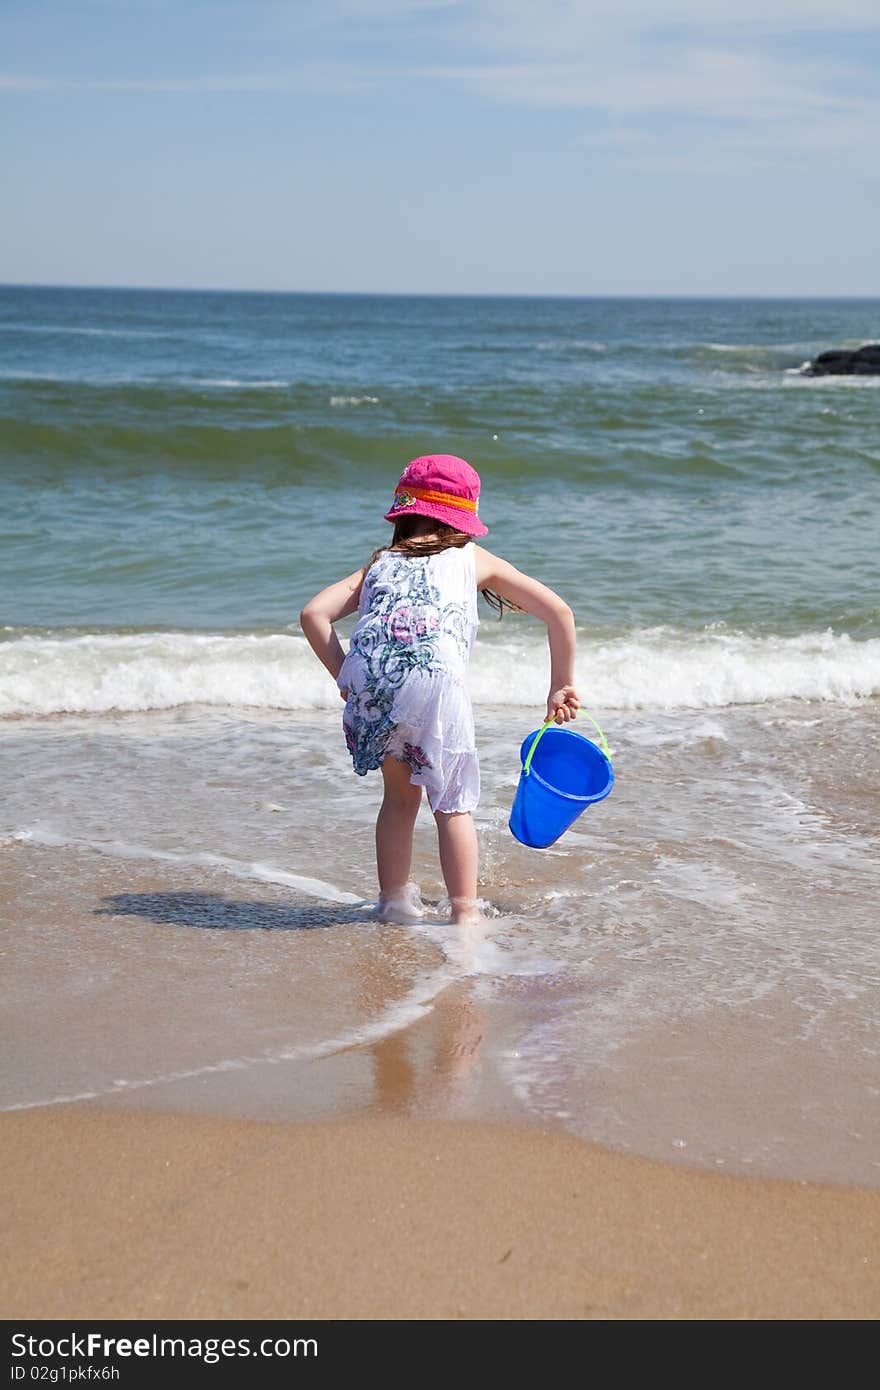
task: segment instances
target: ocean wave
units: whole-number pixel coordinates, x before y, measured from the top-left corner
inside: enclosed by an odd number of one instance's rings
[[[608,344],[597,340],[577,338],[573,339],[560,338],[538,341],[535,345],[535,350],[555,352],[577,351],[603,353],[608,350]]]
[[[807,351],[803,343],[793,341],[789,342],[765,343],[749,343],[741,344],[721,342],[696,343],[694,348],[721,353],[737,353],[759,355],[768,355],[781,352],[794,353]]]
[[[155,329],[116,328],[27,323],[23,322],[0,323],[0,333],[65,335],[94,337],[135,338],[166,339],[175,336],[170,329]]]
[[[79,713],[139,712],[194,705],[292,710],[340,709],[335,689],[301,637],[283,633],[230,635],[182,632],[63,636],[12,635],[0,643],[0,717]],[[880,638],[858,640],[826,630],[789,637],[752,635],[716,629],[693,632],[661,627],[602,637],[581,634],[577,681],[585,703],[603,709],[653,709],[706,708],[790,699],[849,702],[880,694]],[[548,668],[545,642],[529,632],[509,641],[490,636],[478,643],[471,666],[470,688],[476,705],[541,706],[546,696]]]
[[[329,399],[330,406],[335,408],[349,406],[355,406],[367,404],[378,404],[380,398],[372,395],[332,395]]]
[[[837,375],[815,376],[807,375],[805,369],[810,364],[808,360],[798,366],[784,369],[782,385],[788,388],[794,387],[812,390],[827,388],[838,389],[843,388],[861,390],[866,389],[870,390],[880,388],[880,376]]]
[[[287,387],[288,383],[285,379],[278,378],[258,379],[181,377],[174,379],[184,386],[202,387],[207,386],[226,388],[249,389],[275,389]]]
[[[291,384],[284,378],[245,378],[131,374],[121,376],[83,369],[71,373],[59,371],[53,373],[0,369],[0,380],[25,387],[32,383],[43,385],[47,383],[70,388],[85,388],[94,393],[118,391],[121,387],[145,398],[152,392],[174,393],[182,403],[195,391],[205,387],[213,387],[242,390],[260,390],[286,388]]]

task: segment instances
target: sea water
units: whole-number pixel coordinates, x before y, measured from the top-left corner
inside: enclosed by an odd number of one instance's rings
[[[880,655],[877,379],[807,379],[799,369],[814,352],[877,337],[876,302],[547,300],[205,294],[8,288],[0,292],[0,841],[7,872],[13,1033],[0,1104],[148,1096],[165,1105],[201,1078],[206,1105],[300,1114],[304,1063],[375,1047],[438,1013],[453,991],[477,1060],[454,1113],[484,1113],[506,1095],[512,1111],[622,1148],[734,1170],[878,1181],[878,812]],[[519,847],[506,830],[523,736],[538,725],[549,676],[545,637],[534,619],[485,612],[471,672],[485,789],[477,815],[488,926],[479,941],[455,942],[443,917],[433,829],[426,813],[417,830],[415,866],[430,910],[423,925],[384,929],[371,919],[376,778],[354,778],[340,736],[338,695],[299,634],[295,614],[315,589],[356,569],[388,534],[382,515],[406,459],[429,450],[460,453],[481,471],[488,545],[564,594],[578,617],[578,688],[611,741],[616,791],[545,853]],[[376,1075],[350,1087],[360,1105]]]

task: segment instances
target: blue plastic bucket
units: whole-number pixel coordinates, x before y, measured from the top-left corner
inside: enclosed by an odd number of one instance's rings
[[[608,796],[614,786],[614,773],[608,754],[586,737],[572,730],[550,723],[528,735],[520,750],[522,769],[509,821],[509,828],[516,839],[528,847],[545,848],[553,844],[588,807]]]

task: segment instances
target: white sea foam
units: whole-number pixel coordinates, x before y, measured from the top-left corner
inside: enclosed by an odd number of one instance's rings
[[[109,387],[113,386],[164,387],[173,390],[179,387],[194,388],[244,389],[277,390],[287,388],[290,383],[285,379],[278,378],[264,379],[195,377],[132,376],[109,376],[102,372],[75,371],[71,372],[47,372],[10,370],[0,368],[0,379],[21,382],[32,382],[82,383]]]
[[[329,405],[335,408],[379,403],[379,397],[371,395],[363,395],[359,396],[351,395],[334,395],[329,398]]]
[[[181,383],[185,385],[218,387],[223,388],[271,389],[285,388],[288,384],[286,380],[278,378],[266,379],[210,378],[180,378]]]
[[[563,339],[542,340],[536,343],[534,348],[538,351],[562,352],[571,351],[577,351],[603,353],[607,350],[607,343],[589,339]]]
[[[192,705],[293,710],[339,709],[338,694],[302,637],[283,634],[225,635],[156,632],[124,635],[101,634],[60,637],[23,636],[0,642],[0,716],[149,711]],[[713,629],[692,633],[660,626],[600,640],[581,635],[578,683],[591,706],[608,709],[647,709],[706,708],[789,699],[848,702],[880,694],[880,638],[858,640],[828,631],[787,637],[757,636]],[[540,705],[546,696],[548,669],[546,644],[535,635],[523,634],[508,643],[490,637],[478,643],[471,666],[471,694],[478,705]]]
[[[114,858],[165,862],[185,866],[217,868],[234,877],[290,887],[315,899],[341,904],[363,906],[366,913],[374,905],[364,901],[354,894],[321,880],[257,862],[247,862],[208,851],[185,853],[166,851],[109,839],[97,841],[59,833],[45,826],[33,826],[13,832],[8,838],[12,842],[34,843],[57,848],[65,847],[82,848]]]
[[[813,376],[806,374],[806,370],[811,364],[809,360],[799,366],[786,368],[782,374],[781,384],[786,387],[801,387],[812,390],[821,389],[880,389],[880,377],[869,375],[846,375],[830,374]]]
[[[743,344],[720,342],[708,342],[696,345],[711,351],[729,353],[768,354],[782,352],[805,351],[804,343],[796,342],[754,343]]]
[[[143,329],[95,327],[13,322],[0,325],[0,332],[101,337],[134,338],[165,338],[171,335],[167,330],[153,330]]]

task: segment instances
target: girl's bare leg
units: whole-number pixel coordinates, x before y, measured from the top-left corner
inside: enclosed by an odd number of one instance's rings
[[[478,847],[472,813],[447,813],[437,812],[434,817],[437,825],[441,868],[451,905],[453,921],[458,925],[480,918],[476,905],[477,891]]]
[[[386,757],[382,764],[384,784],[384,797],[376,822],[376,851],[380,896],[380,912],[404,892],[409,881],[412,856],[414,826],[421,800],[422,788],[410,783],[411,768],[394,757]]]

